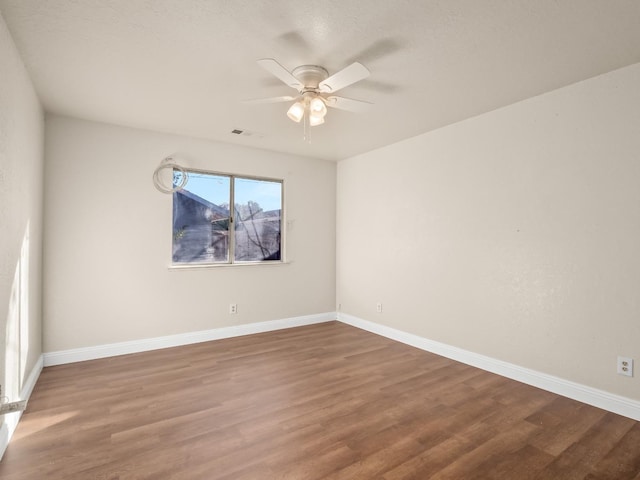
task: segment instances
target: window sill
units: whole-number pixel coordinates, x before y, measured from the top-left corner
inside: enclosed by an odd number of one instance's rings
[[[170,270],[188,270],[199,269],[239,267],[245,267],[249,266],[256,267],[256,266],[267,267],[279,266],[291,264],[293,262],[287,261],[273,261],[269,262],[253,262],[231,263],[194,264],[182,264],[170,265],[166,268]]]

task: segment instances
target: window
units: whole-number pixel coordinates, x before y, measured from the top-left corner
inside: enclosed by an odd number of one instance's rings
[[[188,181],[184,189],[173,193],[173,229],[172,258],[173,264],[221,264],[282,261],[282,195],[283,185],[281,180],[263,179],[196,171],[187,171]],[[174,169],[173,186],[181,185],[183,173]]]

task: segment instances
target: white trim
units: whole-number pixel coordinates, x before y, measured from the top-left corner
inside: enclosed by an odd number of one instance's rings
[[[325,313],[221,328],[161,337],[46,353],[45,352],[25,383],[21,398],[28,398],[42,367],[63,364],[184,345],[320,323],[336,320],[426,351],[430,352],[509,378],[600,408],[640,421],[640,401],[635,400],[523,367],[442,343],[340,312]],[[0,452],[4,452],[5,424],[0,431]]]
[[[335,311],[325,313],[240,325],[173,335],[109,344],[44,353],[44,366],[51,366],[147,351],[240,336],[320,323],[337,320]]]
[[[337,312],[338,321],[400,342],[436,354],[527,384],[624,416],[640,421],[640,401],[635,400],[523,367],[469,351],[425,338],[347,314]]]
[[[244,262],[229,263],[225,262],[216,263],[190,264],[171,264],[167,266],[167,269],[171,271],[189,270],[200,269],[217,268],[238,267],[251,266],[255,267],[256,266],[272,266],[288,265],[292,263],[291,261],[279,261],[276,260],[272,261]]]
[[[4,421],[0,427],[0,460],[1,460],[21,417],[23,412],[13,412],[4,415]],[[25,381],[21,390],[19,399],[22,400],[26,399],[28,401],[43,368],[44,364],[44,359],[43,355],[40,355],[30,374]],[[17,399],[12,399],[12,401],[19,400]]]

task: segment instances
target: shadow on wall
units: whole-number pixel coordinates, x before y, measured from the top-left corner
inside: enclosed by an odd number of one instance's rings
[[[21,247],[20,256],[17,262],[9,300],[5,331],[3,363],[0,373],[3,401],[14,401],[20,399],[20,393],[25,380],[29,345],[29,282],[30,222],[28,222],[26,228]],[[6,442],[15,429],[21,414],[17,412],[4,415],[2,419],[2,426],[0,434],[0,442]]]

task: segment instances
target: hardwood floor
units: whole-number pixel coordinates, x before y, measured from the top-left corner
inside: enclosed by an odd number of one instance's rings
[[[335,322],[119,357],[46,368],[42,373],[29,404],[0,465],[0,479],[79,479],[85,480],[163,479],[250,480],[375,479],[531,479],[640,480],[640,423],[395,342],[343,324]]]

